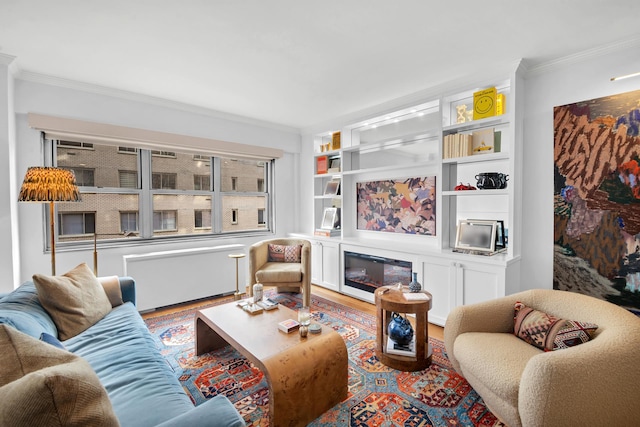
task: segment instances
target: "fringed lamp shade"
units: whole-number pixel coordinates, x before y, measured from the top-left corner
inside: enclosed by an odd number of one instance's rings
[[[19,201],[32,202],[75,202],[80,200],[80,194],[75,179],[73,171],[65,169],[50,167],[30,167],[27,171],[20,192]]]
[[[75,202],[80,201],[80,194],[75,179],[73,171],[65,169],[50,167],[30,167],[27,171],[20,191],[19,198],[19,202],[48,202],[49,206],[51,247],[51,255],[52,275],[56,274],[55,263],[55,231],[54,202]]]

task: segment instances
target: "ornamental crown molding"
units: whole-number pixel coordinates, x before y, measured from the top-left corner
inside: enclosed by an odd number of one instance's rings
[[[0,53],[0,65],[2,65],[9,66],[16,58],[15,56],[7,55],[9,54]]]
[[[20,80],[80,91],[143,103],[168,108],[179,110],[200,115],[268,128],[289,133],[300,134],[300,129],[289,126],[253,118],[220,111],[167,99],[133,92],[100,85],[89,83],[23,70],[19,70],[15,78]]]
[[[567,56],[537,64],[528,66],[526,76],[535,76],[554,71],[561,68],[599,57],[605,54],[619,51],[627,49],[635,49],[640,48],[640,36],[607,44],[583,51]]]

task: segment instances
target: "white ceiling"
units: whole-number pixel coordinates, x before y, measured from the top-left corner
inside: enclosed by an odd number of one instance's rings
[[[481,71],[498,69],[523,57],[531,67],[589,50],[639,38],[640,1],[636,0],[525,1],[521,0],[329,0],[317,1],[293,0],[113,0],[105,1],[69,0],[0,0],[0,53],[17,57],[15,62],[22,76],[39,74],[126,91],[289,126],[303,128]]]

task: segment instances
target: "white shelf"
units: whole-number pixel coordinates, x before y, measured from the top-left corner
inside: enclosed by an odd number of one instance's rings
[[[438,160],[433,160],[433,161],[410,163],[399,165],[394,165],[381,167],[369,168],[347,171],[343,172],[344,176],[368,173],[374,173],[394,170],[395,171],[410,168],[430,167],[438,166]]]
[[[435,130],[417,132],[380,141],[363,143],[343,149],[343,152],[360,152],[362,153],[372,151],[377,151],[425,142],[435,142],[435,140],[439,138],[439,129],[433,129]]]
[[[483,162],[498,160],[509,160],[509,153],[498,152],[500,153],[491,153],[460,157],[451,158],[443,159],[442,162],[444,164],[465,164]]]
[[[316,195],[315,194],[314,199],[341,199],[342,197],[342,195]]]
[[[314,175],[315,180],[316,179],[328,178],[335,179],[340,179],[342,175],[342,172],[336,172],[332,173],[318,174]]]
[[[449,191],[442,191],[442,195],[445,196],[467,197],[484,196],[509,195],[508,189],[487,189],[485,190],[471,190]]]
[[[505,114],[491,117],[462,123],[457,123],[452,125],[444,126],[442,130],[444,134],[448,134],[458,132],[467,132],[475,130],[489,127],[494,126],[501,126],[510,125],[509,116]]]

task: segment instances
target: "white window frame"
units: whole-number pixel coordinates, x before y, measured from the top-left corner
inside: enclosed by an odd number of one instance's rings
[[[264,162],[265,170],[265,192],[240,192],[240,196],[260,196],[265,197],[265,207],[267,222],[265,227],[261,226],[254,228],[230,231],[223,228],[222,198],[229,195],[238,196],[238,192],[223,192],[220,187],[222,177],[220,161],[223,157],[203,156],[197,160],[210,163],[211,179],[210,190],[195,190],[155,189],[151,188],[151,159],[154,153],[175,154],[173,151],[153,150],[141,147],[123,151],[116,147],[117,154],[138,155],[138,188],[118,187],[109,188],[95,187],[80,187],[81,193],[85,192],[101,194],[107,193],[128,194],[134,194],[138,196],[137,239],[120,238],[110,235],[109,240],[113,243],[127,245],[137,242],[159,238],[164,239],[214,239],[227,236],[231,234],[261,234],[274,231],[275,219],[273,213],[273,206],[274,196],[273,189],[275,160],[258,160],[258,164]],[[154,194],[176,194],[211,195],[211,227],[204,227],[211,232],[168,235],[167,230],[153,230],[153,198]],[[43,133],[43,142],[45,146],[45,166],[56,166],[56,150],[58,145],[56,140],[45,139]],[[60,248],[77,246],[82,247],[88,245],[86,240],[57,241]],[[176,211],[176,229],[180,228],[179,223],[180,212]],[[48,216],[45,209],[44,221],[46,225],[45,234],[48,229]],[[93,150],[94,143],[90,143],[90,148],[66,147],[62,148],[87,149]],[[94,144],[115,145],[108,142]],[[96,212],[96,222],[100,221]],[[121,222],[118,216],[118,220],[121,229]],[[56,226],[56,236],[59,230]],[[178,153],[185,154],[184,150]],[[233,158],[231,154],[227,157]],[[50,241],[47,237],[46,242]]]

